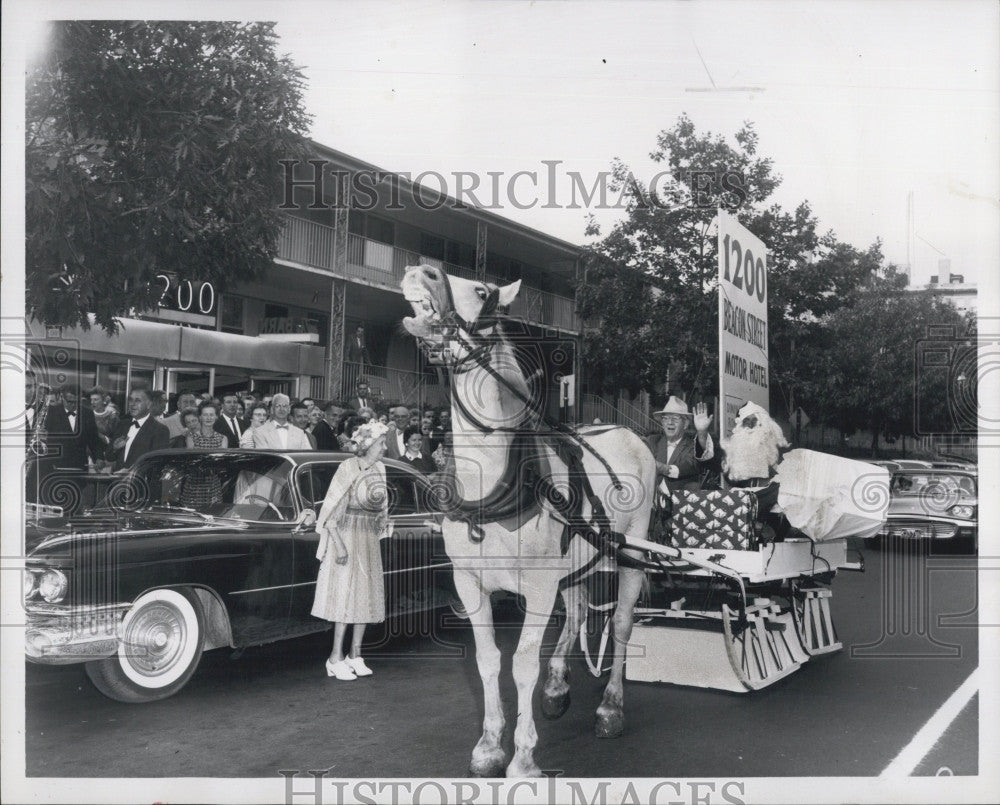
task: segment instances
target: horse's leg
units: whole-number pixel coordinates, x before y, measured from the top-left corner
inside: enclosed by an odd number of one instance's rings
[[[541,771],[533,759],[533,750],[538,741],[533,715],[533,695],[538,679],[540,664],[540,650],[545,628],[550,618],[558,588],[558,578],[554,576],[529,585],[532,589],[525,591],[525,616],[519,641],[513,657],[512,669],[517,691],[518,714],[514,737],[515,753],[506,771],[506,776],[513,778],[541,776]]]
[[[543,688],[542,699],[542,713],[546,718],[553,719],[561,717],[570,705],[569,667],[566,660],[567,653],[579,634],[580,628],[586,613],[588,598],[585,585],[581,583],[561,590],[566,610],[565,623],[550,660],[547,680]]]
[[[483,732],[473,751],[470,766],[470,773],[476,776],[489,777],[501,777],[508,760],[501,745],[505,725],[499,688],[500,652],[495,640],[492,608],[489,596],[482,587],[477,573],[456,568],[454,572],[455,586],[471,622],[476,648],[476,659],[483,686],[484,700]]]
[[[623,674],[626,649],[631,635],[635,605],[642,589],[645,573],[639,569],[619,567],[619,596],[613,619],[613,635],[614,655],[610,678],[597,711],[595,731],[598,738],[616,738],[622,735],[624,728],[623,697]]]

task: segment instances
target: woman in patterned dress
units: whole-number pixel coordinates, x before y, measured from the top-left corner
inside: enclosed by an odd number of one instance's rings
[[[317,531],[321,534],[316,557],[321,560],[311,615],[335,623],[332,653],[326,663],[327,674],[341,680],[351,680],[373,673],[359,654],[366,623],[377,623],[385,620],[384,582],[379,542],[391,534],[385,466],[380,460],[385,450],[387,427],[376,421],[359,426],[354,432],[355,455],[343,461],[332,479],[317,520]],[[353,624],[351,647],[346,658],[343,649],[347,624]]]
[[[221,482],[218,476],[210,470],[199,470],[192,467],[185,478],[181,501],[182,505],[201,510],[204,507],[222,502]],[[207,449],[214,450],[228,448],[228,440],[226,436],[215,431],[214,427],[218,414],[217,404],[210,400],[204,400],[198,406],[199,429],[186,435],[186,446],[190,449]]]

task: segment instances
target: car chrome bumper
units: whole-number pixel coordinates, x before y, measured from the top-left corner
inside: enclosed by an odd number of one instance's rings
[[[889,536],[907,539],[927,539],[940,540],[973,536],[977,529],[977,523],[973,521],[960,521],[928,518],[924,519],[901,518],[888,520],[879,532],[881,536]]]
[[[84,662],[113,655],[118,649],[119,633],[122,617],[129,608],[130,604],[117,604],[91,607],[48,605],[33,603],[28,605],[25,639],[25,650],[27,659],[38,664],[70,664]]]

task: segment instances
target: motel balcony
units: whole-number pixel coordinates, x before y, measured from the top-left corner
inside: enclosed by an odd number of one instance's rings
[[[354,234],[348,234],[345,266],[338,270],[335,260],[335,231],[333,227],[289,215],[279,245],[278,259],[292,265],[297,264],[324,270],[332,276],[400,293],[399,286],[406,267],[423,263],[441,268],[453,275],[473,279],[476,273],[472,270]],[[577,335],[581,330],[581,323],[572,298],[556,295],[522,283],[520,293],[507,312],[512,316],[539,327],[553,328]],[[503,284],[502,280],[487,274],[486,281]]]

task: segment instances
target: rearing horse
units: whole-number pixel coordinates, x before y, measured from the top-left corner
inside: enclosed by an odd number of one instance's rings
[[[583,429],[574,464],[557,442],[566,435],[533,440],[525,453],[524,432],[537,432],[538,414],[531,409],[529,387],[495,314],[497,307],[511,304],[521,286],[519,281],[503,287],[454,277],[431,265],[408,267],[400,287],[416,315],[404,319],[403,325],[450,375],[453,434],[453,507],[442,524],[445,547],[453,564],[456,588],[473,626],[477,662],[484,690],[485,710],[482,735],[472,753],[470,772],[480,776],[536,777],[542,773],[532,757],[537,740],[531,698],[538,679],[542,638],[560,590],[565,601],[566,621],[551,658],[542,697],[543,714],[553,719],[563,715],[569,703],[567,654],[585,618],[588,600],[583,580],[607,561],[596,538],[598,531],[645,539],[654,500],[655,468],[653,456],[637,436],[625,428]],[[509,763],[502,745],[505,723],[499,689],[500,654],[495,638],[489,594],[502,590],[525,596],[525,619],[513,659],[518,714],[514,737],[515,752]],[[615,653],[609,682],[597,711],[596,732],[599,737],[617,737],[623,733],[623,672],[625,648],[631,633],[634,607],[643,583],[643,570],[619,566],[619,600],[613,620]],[[511,487],[524,488],[522,470],[530,462],[537,471],[533,505],[510,507]],[[569,498],[576,498],[575,515],[567,517]],[[568,530],[568,523],[590,523],[590,528]]]

